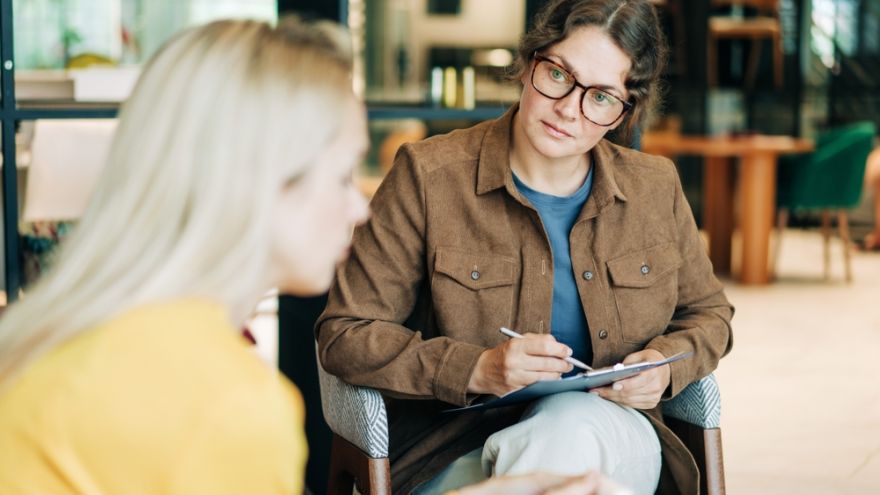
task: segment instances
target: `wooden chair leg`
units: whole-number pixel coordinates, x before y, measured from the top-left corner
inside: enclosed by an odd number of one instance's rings
[[[789,215],[788,210],[783,208],[778,211],[777,224],[777,231],[774,251],[773,254],[771,269],[771,273],[774,278],[776,277],[777,273],[778,262],[781,250],[781,243],[783,232],[787,227]]]
[[[745,86],[750,89],[754,87],[756,82],[758,69],[760,61],[760,57],[764,40],[759,38],[751,39],[751,46],[745,76]]]
[[[823,263],[824,277],[826,281],[830,279],[830,226],[831,220],[829,211],[823,210],[821,213],[821,231],[823,238]]]
[[[710,32],[707,36],[707,84],[710,89],[717,86],[718,77],[717,73],[718,69],[717,65],[717,45],[718,41]]]
[[[675,37],[676,63],[679,76],[683,77],[687,75],[687,58],[685,38],[686,38],[686,26],[684,17],[684,13],[682,9],[682,0],[672,0],[669,4],[669,11],[672,18],[673,30]]]
[[[773,39],[774,61],[773,59],[774,69],[774,82],[777,89],[781,89],[783,85],[784,54],[783,49],[781,31],[774,33]]]
[[[705,476],[706,480],[706,491],[707,495],[724,495],[726,490],[725,487],[723,457],[721,428],[704,429],[703,435],[705,446],[705,455],[707,460],[707,464]]]
[[[711,428],[707,429],[673,418],[667,417],[663,419],[669,427],[683,442],[694,457],[700,473],[700,493],[704,495],[724,495],[726,492],[724,476],[723,457],[720,428]]]
[[[334,433],[333,440],[327,493],[331,495],[352,495],[352,489],[355,485],[360,495],[391,495],[391,487],[390,464],[387,458],[376,459],[368,456],[357,447]]]
[[[844,258],[845,276],[846,283],[852,283],[851,258],[851,242],[849,230],[848,217],[846,210],[838,210],[838,225],[839,233],[843,246],[842,246]]]

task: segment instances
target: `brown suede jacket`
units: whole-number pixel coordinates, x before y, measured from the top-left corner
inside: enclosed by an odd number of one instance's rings
[[[452,405],[466,405],[477,397],[467,393],[469,378],[481,352],[506,340],[498,328],[504,325],[522,332],[549,333],[554,270],[550,245],[538,213],[514,186],[508,157],[515,106],[499,119],[401,147],[392,169],[374,196],[370,221],[356,229],[350,259],[340,267],[327,307],[316,326],[320,359],[325,369],[350,383],[377,388],[385,395],[389,413],[393,492],[408,493],[459,456],[482,445],[488,435],[517,421],[523,406],[457,414],[441,413]],[[693,350],[694,356],[671,364],[671,384],[664,397],[676,396],[688,384],[712,372],[732,345],[730,321],[734,312],[712,270],[674,166],[669,160],[624,148],[603,140],[592,149],[593,189],[570,234],[572,263],[593,343],[594,367],[609,366],[635,351],[651,347],[666,356]],[[698,473],[694,460],[679,439],[663,423],[660,407],[644,412],[655,427],[663,447],[664,469],[658,493],[698,494]]]

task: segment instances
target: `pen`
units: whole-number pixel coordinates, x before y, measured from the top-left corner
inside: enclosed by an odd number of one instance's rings
[[[572,357],[565,357],[564,360],[575,366],[586,370],[593,371],[593,368],[578,360]],[[523,338],[523,335],[519,334],[519,333],[505,327],[501,327],[500,332],[505,335],[512,338]]]

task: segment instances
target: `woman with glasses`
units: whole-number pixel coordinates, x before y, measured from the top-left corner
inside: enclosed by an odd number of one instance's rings
[[[518,62],[521,100],[499,119],[402,147],[391,170],[372,201],[372,218],[356,230],[350,260],[341,266],[326,309],[317,325],[320,359],[327,370],[352,383],[382,389],[388,400],[394,492],[437,493],[489,476],[538,470],[571,474],[595,468],[630,487],[636,493],[697,493],[699,485],[695,462],[678,438],[663,424],[659,402],[713,371],[731,344],[730,322],[733,311],[713,273],[672,162],[610,143],[605,136],[615,130],[624,140],[644,119],[655,101],[665,58],[665,45],[654,9],[648,0],[557,0],[547,5],[520,43]],[[656,360],[691,351],[693,356],[596,390],[552,395],[527,405],[460,413],[442,412],[488,396],[500,396],[540,380],[553,380],[576,372],[565,358],[571,357],[595,367]],[[509,339],[498,328],[513,328],[525,337]]]

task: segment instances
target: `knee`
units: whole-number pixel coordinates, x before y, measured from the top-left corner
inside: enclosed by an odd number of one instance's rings
[[[541,423],[541,434],[553,438],[557,441],[570,442],[577,440],[584,441],[597,436],[597,419],[603,416],[602,409],[607,406],[603,403],[604,399],[596,395],[582,392],[567,392],[550,396],[537,403],[530,412],[522,418],[533,417]]]
[[[535,402],[523,416],[523,419],[534,417],[551,417],[560,419],[578,416],[580,412],[593,407],[596,400],[602,399],[594,394],[575,391],[571,391],[550,395],[542,398]]]

